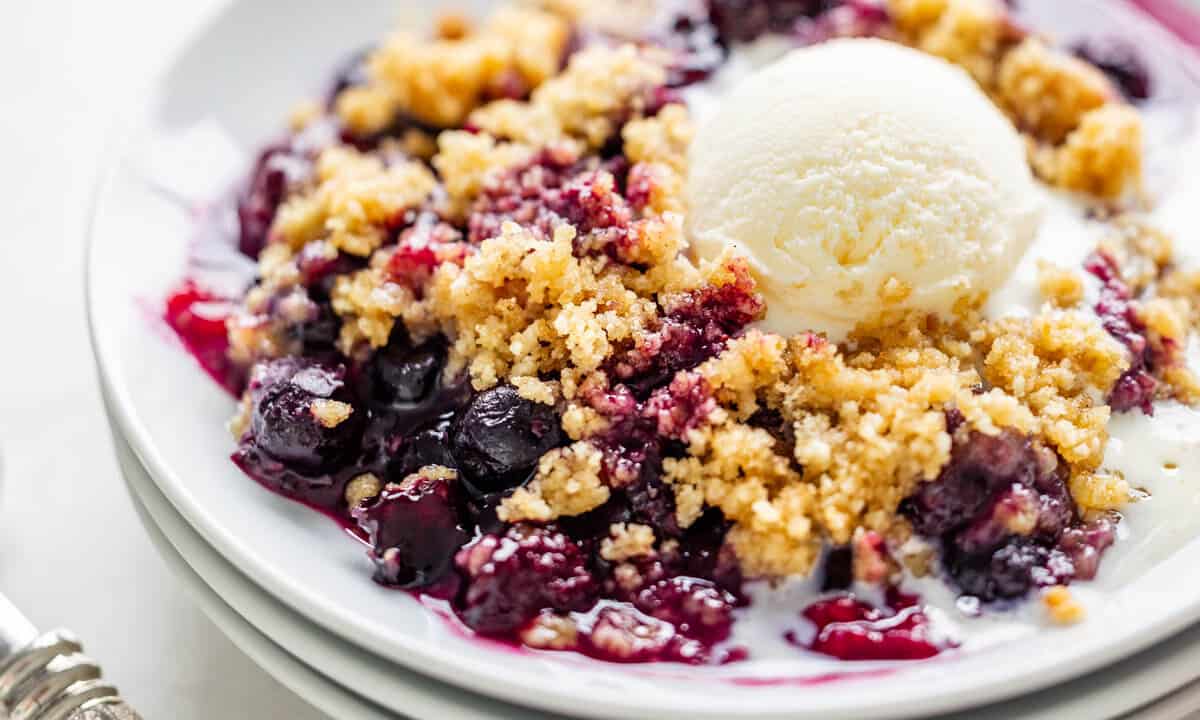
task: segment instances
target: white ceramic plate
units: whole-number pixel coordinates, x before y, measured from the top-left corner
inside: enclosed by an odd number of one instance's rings
[[[521,652],[473,641],[410,597],[374,586],[362,550],[323,517],[268,493],[241,475],[226,459],[232,444],[223,427],[234,403],[202,375],[154,317],[153,307],[184,268],[196,206],[223,188],[250,148],[269,136],[290,104],[314,92],[340,56],[377,38],[394,21],[391,2],[358,1],[352,11],[314,2],[250,0],[233,4],[174,57],[142,107],[134,107],[97,198],[88,267],[89,320],[101,375],[111,388],[114,422],[165,495],[208,543],[263,588],[324,628],[391,661],[480,693],[559,712],[592,716],[683,718],[874,717],[930,714],[1026,693],[1094,669],[1154,643],[1200,617],[1200,575],[1190,572],[1200,555],[1200,543],[1191,543],[1123,590],[1087,623],[1069,630],[1043,633],[977,654],[885,668],[828,664],[816,677],[785,662],[749,662],[721,668],[609,665],[571,656]],[[1095,0],[1097,22],[1137,23],[1137,18],[1106,16]],[[1154,52],[1169,52],[1170,42],[1160,33]]]
[[[508,717],[535,720],[551,717],[471,696],[450,686],[425,679],[369,655],[313,625],[256,586],[219,555],[174,509],[118,434],[113,440],[130,495],[157,549],[215,623],[268,672],[310,702],[341,720],[381,720],[388,716],[369,700],[419,720],[450,717],[467,720]],[[973,720],[1061,720],[1065,718],[1119,717],[1177,689],[1194,679],[1200,660],[1200,626],[1195,626],[1165,642],[1099,672],[1020,699],[963,713]],[[277,646],[268,636],[281,640]]]

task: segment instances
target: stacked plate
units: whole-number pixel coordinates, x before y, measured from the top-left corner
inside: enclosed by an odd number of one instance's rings
[[[207,203],[224,192],[249,162],[248,152],[276,129],[278,118],[351,49],[363,47],[397,20],[388,1],[354,3],[352,12],[320,3],[250,0],[233,3],[174,57],[144,105],[133,108],[97,197],[87,268],[89,321],[115,443],[131,494],[155,543],[206,612],[244,651],[287,686],[336,718],[517,717],[793,718],[926,716],[1041,693],[1003,706],[972,710],[971,717],[1114,717],[1190,681],[1200,655],[1200,630],[1185,630],[1200,617],[1200,578],[1192,571],[1200,546],[1195,542],[1148,571],[1114,600],[1121,614],[1067,630],[1042,633],[981,652],[918,664],[831,666],[815,674],[780,661],[753,661],[717,668],[617,666],[571,656],[519,651],[471,638],[435,607],[373,585],[363,549],[317,513],[268,493],[239,473],[227,459],[232,443],[223,426],[236,403],[204,375],[156,319],[159,300],[188,267],[212,284],[245,276],[235,254],[206,251],[213,243],[197,242],[197,213],[212,214]],[[1164,31],[1123,6],[1097,0],[1044,1],[1043,7],[1085,6],[1092,32],[1115,29],[1141,34],[1167,88],[1196,87],[1189,60]]]

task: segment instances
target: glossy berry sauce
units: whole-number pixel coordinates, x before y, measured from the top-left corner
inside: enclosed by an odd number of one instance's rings
[[[220,297],[202,288],[193,281],[187,279],[168,295],[163,312],[163,319],[172,329],[208,375],[234,396],[239,395],[245,381],[245,372],[228,358],[229,341],[227,336],[226,321],[232,310],[234,301]]]
[[[787,637],[790,641],[816,652],[847,661],[919,660],[930,658],[956,646],[953,642],[935,632],[927,615],[917,599],[889,589],[886,608],[877,608],[858,599],[853,594],[843,594],[815,602],[801,613],[816,628],[811,640],[803,643],[794,632]]]

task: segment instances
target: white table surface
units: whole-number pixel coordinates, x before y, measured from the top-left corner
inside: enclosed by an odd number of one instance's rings
[[[182,35],[216,7],[221,0],[168,1],[138,0],[9,0],[0,5],[0,204],[7,218],[0,231],[0,393],[0,446],[5,478],[0,494],[0,587],[43,629],[64,624],[82,634],[89,651],[103,661],[108,675],[149,720],[315,719],[322,717],[252,664],[192,605],[167,572],[140,527],[119,478],[99,400],[82,308],[81,247],[89,194],[113,112],[130,96]]]
[[[81,245],[89,192],[115,105],[130,95],[182,34],[218,4],[213,0],[183,2],[142,0],[38,0],[31,2],[0,2],[0,203],[6,219],[0,240],[0,379],[0,449],[6,469],[0,504],[0,588],[43,629],[65,624],[81,635],[89,652],[101,660],[108,675],[148,720],[234,720],[268,718],[310,720],[322,717],[248,661],[191,603],[171,577],[144,534],[121,484],[102,412],[86,334],[81,287]]]

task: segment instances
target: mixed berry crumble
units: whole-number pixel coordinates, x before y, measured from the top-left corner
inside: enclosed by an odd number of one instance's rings
[[[958,645],[902,587],[908,577],[941,577],[958,593],[999,611],[1034,595],[1057,622],[1083,616],[1066,585],[1096,576],[1138,482],[1104,468],[1109,419],[1116,413],[1154,413],[1158,402],[1200,403],[1200,385],[1183,356],[1200,311],[1200,275],[1177,264],[1171,241],[1144,217],[1140,103],[1154,93],[1154,79],[1131,46],[1106,37],[1062,47],[1019,23],[1000,0],[722,0],[661,2],[634,19],[621,3],[544,0],[503,6],[481,21],[447,13],[429,36],[402,30],[346,64],[324,101],[297,110],[289,136],[263,150],[237,197],[240,251],[258,261],[258,275],[242,297],[223,301],[189,284],[170,299],[166,317],[213,376],[240,397],[233,462],[258,483],[340,518],[366,541],[376,583],[445,598],[470,630],[537,649],[568,650],[615,662],[724,663],[748,657],[734,636],[735,617],[751,602],[745,583],[812,577],[823,594],[795,612],[806,631],[787,631],[796,649],[848,660],[923,660]],[[759,325],[767,308],[754,269],[734,248],[713,259],[689,251],[686,191],[694,123],[686,97],[716,76],[743,45],[769,37],[797,47],[866,35],[902,44],[961,66],[1022,133],[1031,169],[1046,187],[1071,193],[1106,235],[1081,267],[1041,266],[1037,279],[1045,304],[1032,315],[992,317],[980,296],[946,316],[914,313],[862,324],[843,342],[812,331],[783,337]]]

